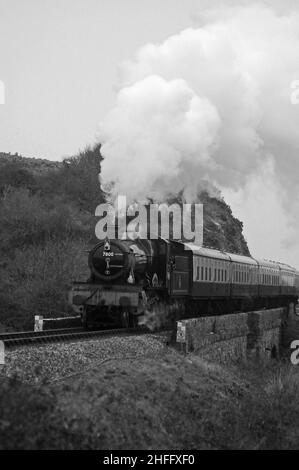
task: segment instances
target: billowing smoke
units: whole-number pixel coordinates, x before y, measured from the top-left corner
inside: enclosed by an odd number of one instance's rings
[[[204,169],[214,165],[211,156],[216,151],[220,122],[217,110],[206,97],[198,97],[183,79],[166,80],[159,76],[152,75],[137,82],[132,86],[121,90],[118,95],[116,106],[108,116],[102,128],[101,138],[104,143],[102,151],[105,158],[102,169],[102,175],[105,181],[113,180],[116,184],[115,190],[119,193],[131,198],[139,200],[149,196],[160,198],[175,188],[179,189],[184,188],[192,191],[199,179],[197,173],[199,168]]]
[[[223,8],[206,16],[198,28],[187,29],[176,35],[170,37],[161,44],[149,44],[139,50],[135,59],[121,66],[119,90],[114,107],[100,127],[99,138],[103,145],[102,152],[105,158],[102,165],[102,180],[107,183],[113,180],[115,193],[121,193],[132,199],[138,199],[157,194],[161,196],[184,189],[186,199],[192,199],[197,192],[199,182],[203,179],[209,180],[225,191],[241,191],[269,164],[273,170],[270,175],[282,206],[296,215],[299,209],[297,199],[299,184],[299,107],[291,103],[291,82],[299,78],[299,12],[284,15],[264,6],[254,5],[250,6]]]

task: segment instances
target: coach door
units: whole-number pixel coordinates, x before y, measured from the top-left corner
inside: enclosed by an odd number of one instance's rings
[[[172,294],[189,294],[189,256],[178,256],[178,255],[174,257],[174,264],[172,272],[172,286],[171,290]]]

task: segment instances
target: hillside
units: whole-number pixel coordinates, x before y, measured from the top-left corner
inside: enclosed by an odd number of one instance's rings
[[[53,170],[61,168],[63,164],[62,162],[54,161],[50,161],[46,159],[36,158],[25,158],[19,155],[18,153],[14,154],[0,152],[0,170],[2,170],[5,166],[9,165],[13,165],[15,168],[20,167],[24,170],[34,174],[40,174],[50,170]]]
[[[49,316],[64,315],[68,313],[67,292],[73,280],[86,279],[88,274],[86,249],[90,241],[94,236],[95,219],[94,212],[97,205],[105,201],[105,195],[100,187],[98,176],[101,162],[100,145],[88,148],[77,155],[62,162],[53,162],[41,159],[29,159],[16,155],[0,153],[0,280],[0,323],[13,328],[31,328],[34,313]],[[202,190],[198,200],[204,204],[204,245],[241,254],[250,254],[242,232],[242,223],[234,217],[230,208],[215,192],[211,195]]]
[[[193,354],[185,356],[172,348],[163,346],[158,337],[151,335],[137,338],[129,337],[50,345],[20,349],[7,353],[7,365],[0,372],[0,430],[3,430],[0,442],[0,449],[59,449],[63,450],[82,449],[90,450],[167,449],[203,450],[256,449],[264,450],[277,449],[297,449],[299,436],[299,400],[298,393],[299,377],[296,367],[283,362],[259,363],[248,362],[237,365],[227,365],[208,362]]]

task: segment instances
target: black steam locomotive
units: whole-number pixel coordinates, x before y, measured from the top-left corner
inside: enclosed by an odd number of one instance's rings
[[[299,272],[290,266],[278,262],[261,260],[182,242],[160,238],[156,240],[139,239],[133,240],[106,239],[95,245],[89,253],[89,266],[91,274],[87,282],[75,282],[70,292],[69,299],[74,311],[80,313],[84,327],[117,325],[128,326],[146,325],[151,329],[158,328],[172,320],[211,314],[222,314],[264,308],[280,307],[292,302],[297,303],[299,292]]]

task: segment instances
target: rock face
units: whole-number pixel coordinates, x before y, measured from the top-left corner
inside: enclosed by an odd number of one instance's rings
[[[211,196],[206,192],[202,192],[199,199],[203,206],[204,221],[203,240],[204,245],[229,252],[251,256],[245,239],[243,233],[243,223],[233,216],[231,209],[227,203],[221,198]]]
[[[230,208],[221,197],[220,193],[217,189],[210,186],[209,189],[204,189],[199,195],[198,202],[203,204],[204,221],[203,234],[203,240],[204,246],[245,255],[250,255],[249,250],[243,235],[243,223],[234,217]],[[25,187],[38,189],[39,185],[38,180],[39,176],[47,177],[49,174],[49,179],[48,186],[53,184],[53,197],[58,190],[55,180],[66,181],[67,177],[67,163],[41,159],[27,158],[22,157],[17,154],[13,155],[0,152],[0,189],[7,185],[15,187]],[[89,166],[81,161],[80,165],[80,175],[84,175],[85,181],[71,182],[72,188],[81,186],[83,191],[87,192],[88,182],[97,178],[97,171],[94,165]],[[72,202],[82,210],[82,204],[81,199],[76,197],[75,191],[71,196]],[[91,193],[88,207],[92,216],[91,208],[95,209],[99,201],[93,201],[93,193]],[[171,198],[171,202],[182,202],[181,196]],[[80,156],[74,157],[73,164],[76,158],[80,159]],[[57,173],[54,179],[53,172]],[[61,183],[59,191],[61,192]],[[83,209],[86,209],[86,203]]]

